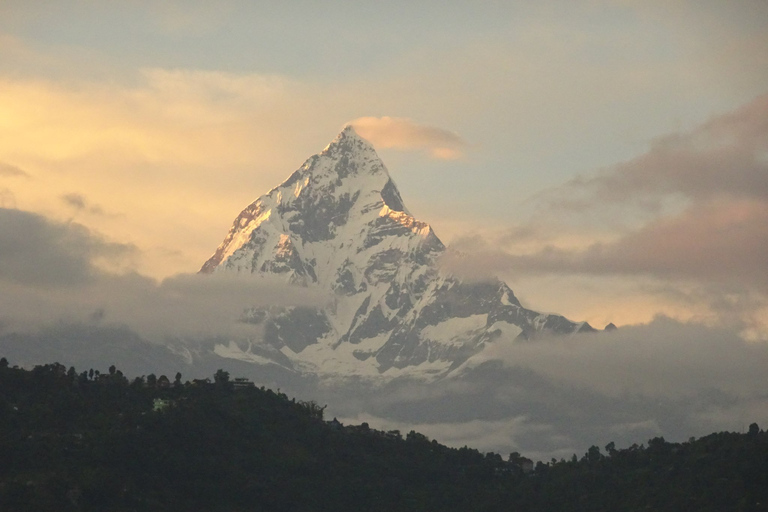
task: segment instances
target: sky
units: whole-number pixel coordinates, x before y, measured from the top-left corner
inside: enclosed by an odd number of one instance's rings
[[[431,224],[443,241],[466,254],[481,251],[491,270],[511,284],[526,305],[597,325],[647,322],[660,313],[678,318],[720,323],[719,302],[742,310],[743,332],[761,338],[767,329],[765,266],[767,199],[768,6],[765,1],[703,2],[487,2],[480,6],[459,2],[215,2],[5,2],[0,5],[0,200],[3,207],[37,213],[57,223],[77,223],[108,242],[131,246],[132,257],[119,265],[156,279],[196,271],[223,238],[232,220],[245,205],[281,182],[351,121],[378,149],[413,214]]]
[[[147,333],[167,327],[158,310],[188,307],[201,328],[217,325],[215,315],[232,307],[229,301],[210,311],[203,302],[178,305],[189,279],[222,241],[233,219],[246,205],[285,179],[350,123],[378,149],[412,214],[429,223],[451,250],[444,264],[468,278],[496,275],[508,282],[526,308],[559,313],[602,329],[609,322],[648,334],[658,325],[691,325],[718,338],[762,344],[768,337],[768,2],[761,0],[712,1],[596,0],[582,2],[338,1],[319,2],[201,1],[0,1],[0,298],[7,314],[0,324],[51,321],[66,315],[90,317],[106,302],[119,320],[131,319]],[[292,302],[298,298],[275,284],[267,288],[272,300]],[[235,300],[217,283],[202,297]]]

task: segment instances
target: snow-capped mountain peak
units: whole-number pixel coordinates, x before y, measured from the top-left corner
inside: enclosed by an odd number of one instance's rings
[[[249,205],[236,219],[228,235],[211,258],[203,265],[202,272],[211,272],[225,262],[226,268],[252,272],[280,272],[288,268],[281,265],[274,266],[263,258],[274,251],[283,261],[309,249],[309,244],[338,241],[338,245],[359,242],[365,226],[379,218],[385,218],[423,233],[431,230],[425,224],[415,221],[405,207],[398,190],[371,144],[356,133],[353,127],[347,126],[322,152],[311,157],[283,183]],[[305,271],[307,276],[316,281],[313,269],[295,269],[301,274]]]
[[[331,306],[322,310],[290,309],[253,317],[265,318],[265,342],[293,361],[296,366],[321,373],[391,375],[407,372],[437,376],[455,368],[493,341],[502,337],[530,337],[541,331],[568,332],[591,329],[587,324],[576,324],[556,315],[542,315],[523,308],[505,283],[464,283],[440,271],[436,260],[446,249],[428,224],[413,217],[406,208],[398,190],[372,145],[348,125],[322,152],[311,157],[283,183],[249,205],[237,217],[224,241],[200,271],[280,275],[296,285],[319,287],[333,297]]]

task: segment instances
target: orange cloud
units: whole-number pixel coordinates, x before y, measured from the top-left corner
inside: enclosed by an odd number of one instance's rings
[[[418,124],[408,118],[396,118],[385,116],[380,118],[374,117],[362,117],[349,122],[359,134],[379,148],[390,148],[402,150],[426,150],[432,158],[443,160],[454,160],[462,157],[467,144],[460,136],[455,133],[440,128]]]

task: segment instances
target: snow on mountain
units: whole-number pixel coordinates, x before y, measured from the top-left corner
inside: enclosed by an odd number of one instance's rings
[[[466,283],[440,270],[437,260],[446,249],[428,224],[414,218],[406,208],[398,190],[372,145],[348,126],[320,153],[311,157],[283,183],[249,205],[239,214],[223,242],[201,269],[202,273],[276,274],[299,286],[318,287],[332,297],[325,309],[285,308],[249,312],[249,321],[264,324],[264,344],[281,352],[298,369],[324,375],[398,376],[405,374],[425,377],[445,375],[503,335],[526,339],[543,332],[568,333],[593,330],[587,323],[576,324],[558,315],[540,314],[523,308],[509,287],[502,282]],[[235,345],[217,347],[218,355],[256,363],[265,363],[263,355],[237,349]]]

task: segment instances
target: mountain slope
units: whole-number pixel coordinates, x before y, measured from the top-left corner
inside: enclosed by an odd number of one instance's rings
[[[465,283],[439,269],[438,259],[446,249],[429,225],[411,216],[387,170],[370,143],[358,136],[350,125],[319,154],[313,156],[280,185],[248,206],[236,219],[226,238],[201,269],[201,273],[226,272],[280,276],[297,285],[320,288],[329,294],[329,305],[317,309],[297,308],[251,312],[250,321],[265,323],[265,343],[279,350],[301,369],[323,374],[396,376],[402,374],[442,375],[455,368],[503,334],[507,337],[530,338],[541,332],[568,333],[593,329],[586,324],[577,324],[557,315],[544,315],[523,308],[509,287],[500,282]],[[222,356],[246,359],[250,355],[234,346],[218,351]]]

